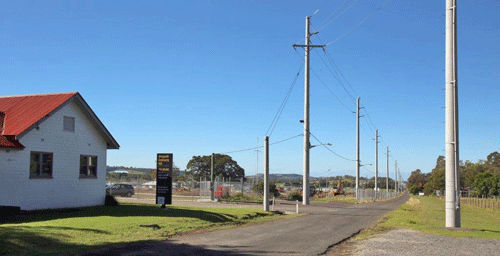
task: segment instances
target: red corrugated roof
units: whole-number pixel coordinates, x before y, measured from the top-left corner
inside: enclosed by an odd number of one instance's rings
[[[71,98],[77,94],[77,92],[72,92],[70,93],[46,94],[19,96],[14,96],[0,97],[0,112],[5,113],[4,120],[4,128],[1,133],[1,135],[9,135],[18,136],[42,119]]]
[[[4,117],[0,121],[3,121],[3,130],[0,123],[0,148],[4,147],[11,148],[25,148],[18,142],[18,137],[33,128],[36,128],[37,123],[41,122],[53,112],[70,100],[74,100],[82,109],[90,120],[96,127],[106,140],[108,149],[118,149],[119,145],[78,92],[67,93],[45,94],[19,96],[12,96],[0,97],[0,117]]]
[[[17,141],[14,137],[15,136],[4,136],[0,135],[0,148],[13,148],[22,149],[25,147]]]

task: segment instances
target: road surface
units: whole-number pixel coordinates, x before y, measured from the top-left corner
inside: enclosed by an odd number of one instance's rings
[[[327,252],[329,248],[350,237],[388,212],[396,208],[407,200],[409,196],[405,195],[388,202],[367,203],[359,204],[333,203],[312,203],[308,206],[300,206],[300,211],[308,214],[306,216],[235,228],[173,238],[166,241],[144,243],[106,250],[86,255],[119,255],[124,256],[135,255],[320,255]],[[275,210],[295,211],[295,205],[277,205]]]

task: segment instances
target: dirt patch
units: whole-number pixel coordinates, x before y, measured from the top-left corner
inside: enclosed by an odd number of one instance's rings
[[[356,247],[356,241],[351,240],[353,239],[349,239],[329,249],[326,253],[322,254],[323,255],[329,256],[338,255],[350,256],[353,255],[354,252]]]
[[[416,198],[411,197],[411,198],[405,203],[410,205],[412,206],[420,204],[420,200]]]

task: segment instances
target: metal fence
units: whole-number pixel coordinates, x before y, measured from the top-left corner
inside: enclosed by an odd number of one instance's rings
[[[216,179],[213,184],[214,188],[214,198],[219,199],[229,196],[233,196],[239,193],[247,194],[252,193],[252,189],[253,185],[249,183],[237,182],[225,181],[221,181],[218,179]],[[200,199],[211,199],[210,181],[200,181]]]
[[[384,190],[376,191],[373,189],[359,189],[358,192],[358,200],[356,201],[367,201],[384,200],[391,199],[396,197],[400,195],[400,193],[393,191],[386,191]],[[356,193],[356,189],[354,188],[346,188],[345,191],[346,193],[355,195]]]

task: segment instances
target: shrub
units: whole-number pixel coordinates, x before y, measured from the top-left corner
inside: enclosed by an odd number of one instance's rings
[[[262,196],[263,196],[264,192],[264,184],[263,182],[259,182],[259,183],[253,186],[252,190]],[[277,191],[276,184],[274,183],[270,183],[269,186],[270,195],[277,197],[280,195],[278,189]]]
[[[300,192],[299,191],[295,191],[288,194],[288,199],[291,200],[297,200],[302,201],[302,196]]]
[[[424,190],[425,189],[417,184],[413,184],[415,185],[410,186],[408,190],[411,194],[416,195],[420,192],[423,192]]]
[[[238,194],[224,198],[233,201],[261,201],[262,199],[263,198],[251,196],[249,195],[245,195],[242,193],[238,193]]]

